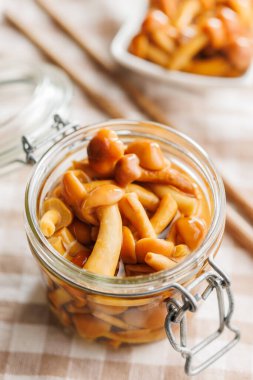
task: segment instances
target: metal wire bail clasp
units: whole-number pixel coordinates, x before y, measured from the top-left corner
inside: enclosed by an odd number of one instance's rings
[[[181,353],[186,360],[185,365],[185,373],[189,375],[194,375],[199,373],[209,366],[234,346],[240,340],[240,332],[231,326],[231,319],[234,309],[234,302],[230,287],[230,283],[229,279],[226,275],[214,262],[213,257],[209,257],[208,262],[214,271],[210,271],[203,274],[192,282],[189,286],[185,287],[175,284],[174,288],[181,294],[181,302],[171,297],[167,301],[167,307],[168,313],[165,322],[165,328],[167,336],[173,348],[177,351]],[[186,311],[197,312],[199,301],[206,300],[213,290],[216,291],[219,313],[219,325],[217,330],[198,344],[191,348],[187,347],[187,326]],[[209,345],[221,335],[226,328],[233,333],[233,338],[224,346],[205,360],[201,364],[194,366],[193,361],[197,354]],[[196,286],[201,284],[204,280],[208,284],[202,294],[197,293],[193,295],[191,292]],[[180,341],[178,344],[172,329],[173,324],[179,324],[180,328]],[[225,306],[225,296],[227,298],[228,303],[227,312]]]
[[[41,156],[45,151],[47,149],[56,142],[58,141],[68,134],[78,129],[79,125],[71,123],[62,119],[58,114],[55,114],[53,123],[50,128],[46,130],[38,136],[22,136],[22,142],[23,150],[25,154],[25,159],[24,163],[29,164],[34,164],[38,161]]]

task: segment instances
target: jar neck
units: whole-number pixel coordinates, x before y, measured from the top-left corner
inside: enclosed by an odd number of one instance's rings
[[[168,127],[152,122],[140,122],[120,120],[112,120],[107,122],[85,127],[81,127],[53,146],[42,158],[36,167],[27,188],[25,200],[25,225],[29,242],[37,259],[51,273],[74,286],[101,294],[124,297],[135,297],[158,293],[166,289],[173,283],[184,283],[198,273],[209,255],[216,253],[220,245],[224,229],[225,213],[225,195],[222,181],[213,164],[205,152],[192,140]],[[106,127],[116,131],[124,141],[130,141],[137,138],[152,138],[159,142],[163,148],[172,156],[182,160],[184,165],[194,167],[197,174],[202,177],[204,183],[208,185],[210,200],[212,207],[212,221],[208,232],[202,245],[182,262],[172,269],[158,272],[149,275],[123,278],[102,276],[85,271],[68,261],[56,252],[41,233],[38,223],[37,213],[40,206],[39,204],[49,189],[50,181],[56,180],[67,168],[73,159],[83,157],[85,149],[90,139],[99,129]]]

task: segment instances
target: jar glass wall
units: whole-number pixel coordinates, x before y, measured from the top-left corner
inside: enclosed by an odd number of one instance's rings
[[[191,140],[170,128],[155,123],[115,120],[78,129],[64,138],[47,151],[36,167],[27,188],[25,204],[26,230],[29,243],[32,251],[41,268],[46,283],[48,299],[52,310],[64,326],[75,329],[83,338],[94,340],[105,341],[116,347],[124,343],[143,343],[161,339],[165,336],[164,323],[166,312],[165,300],[169,297],[177,297],[176,292],[169,289],[171,284],[176,283],[183,285],[188,283],[208,269],[207,258],[217,252],[223,235],[225,215],[225,197],[223,185],[221,179],[209,158],[203,150]],[[38,224],[38,214],[47,193],[71,164],[72,160],[79,160],[85,158],[87,145],[90,140],[99,129],[107,127],[117,132],[123,142],[128,143],[138,138],[150,139],[159,143],[165,155],[192,176],[202,189],[207,199],[211,214],[211,223],[205,239],[199,248],[173,269],[157,272],[149,275],[132,277],[107,277],[88,272],[76,266],[65,259],[55,251],[42,234]]]

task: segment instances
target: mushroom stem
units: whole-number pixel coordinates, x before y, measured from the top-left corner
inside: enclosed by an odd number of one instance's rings
[[[107,206],[101,207],[99,211],[100,221],[100,226],[98,235],[97,240],[90,256],[85,264],[83,268],[91,272],[99,274],[104,275],[114,276],[115,272],[118,262],[120,254],[122,241],[122,222],[120,213],[117,205]]]
[[[174,268],[177,264],[176,262],[162,255],[151,252],[148,252],[145,257],[145,262],[151,267],[157,271]]]
[[[61,220],[61,216],[59,212],[57,210],[53,209],[51,209],[44,214],[40,222],[40,226],[41,230],[45,237],[49,237],[53,235],[55,231],[57,223]]]
[[[160,204],[157,209],[155,213],[150,220],[153,227],[156,233],[159,234],[166,228],[174,217],[177,211],[178,207],[176,202],[170,193],[167,193],[161,200]]]
[[[166,167],[165,169],[157,171],[145,170],[143,168],[141,174],[137,181],[143,182],[147,182],[159,184],[163,184],[172,185],[184,192],[188,193],[193,194],[195,189],[193,183],[184,176],[178,171],[174,169]]]
[[[120,210],[125,217],[129,220],[136,230],[141,238],[156,238],[156,234],[144,208],[139,200],[137,195],[134,193],[128,193],[123,197],[119,203]]]

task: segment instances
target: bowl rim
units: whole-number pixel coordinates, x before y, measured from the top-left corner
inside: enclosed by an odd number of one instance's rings
[[[147,8],[146,2],[139,6],[136,13],[131,15],[123,24],[113,39],[110,46],[111,55],[120,65],[132,71],[147,77],[178,87],[199,90],[206,90],[210,88],[223,88],[225,89],[247,87],[245,88],[253,87],[253,62],[245,73],[238,77],[229,78],[223,77],[201,75],[172,70],[168,70],[156,64],[143,59],[128,52],[128,47],[132,39],[139,29]]]

